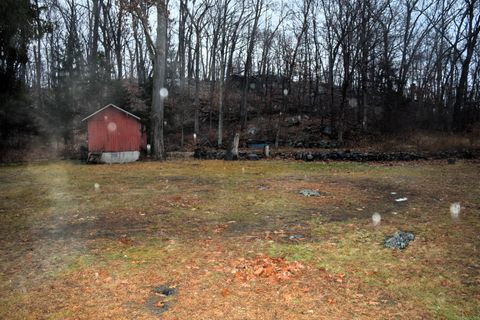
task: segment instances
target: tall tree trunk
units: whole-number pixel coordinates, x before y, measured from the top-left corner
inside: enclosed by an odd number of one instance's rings
[[[249,80],[252,66],[253,56],[253,52],[255,44],[256,39],[256,35],[258,31],[258,24],[261,12],[263,8],[263,0],[257,0],[255,6],[254,19],[252,28],[249,36],[247,52],[246,53],[246,59],[244,73],[244,78],[242,98],[240,113],[241,123],[241,130],[245,129],[247,122],[247,97],[249,86]]]
[[[100,9],[103,4],[103,0],[93,0],[93,6],[92,10],[93,18],[93,24],[91,41],[90,46],[89,59],[88,59],[90,75],[92,77],[96,76],[98,61],[98,51],[99,31]]]
[[[217,141],[217,146],[221,147],[223,143],[223,129],[224,107],[223,108],[224,100],[224,83],[225,79],[226,59],[226,50],[227,42],[226,44],[227,32],[227,28],[226,23],[228,6],[228,2],[224,4],[222,19],[222,23],[219,25],[222,31],[220,47],[220,70],[219,87],[218,108],[219,116],[218,120]]]
[[[178,39],[178,69],[180,81],[180,110],[181,114],[180,118],[181,124],[181,139],[180,144],[183,149],[185,139],[184,134],[184,129],[186,114],[186,104],[187,99],[185,99],[186,93],[185,66],[186,68],[185,59],[185,47],[186,49],[185,41],[186,43],[185,34],[185,25],[187,16],[186,7],[185,9],[186,4],[184,0],[180,0],[179,26]]]
[[[123,28],[122,30],[123,23],[123,19],[124,11],[123,7],[122,2],[120,2],[118,11],[117,22],[116,30],[114,39],[115,47],[115,51],[117,66],[117,80],[121,80],[123,76],[123,55],[122,48],[123,50],[122,37]]]
[[[164,125],[164,98],[160,95],[160,91],[164,86],[165,81],[166,59],[167,19],[167,10],[165,0],[157,0],[157,36],[155,48],[154,75],[153,82],[152,105],[152,117],[153,139],[154,157],[158,160],[165,160],[165,152],[163,131]]]
[[[468,76],[471,62],[477,41],[480,31],[480,18],[475,15],[475,6],[476,0],[468,1],[468,7],[465,15],[468,17],[468,26],[466,38],[467,39],[466,48],[466,56],[462,63],[461,73],[456,93],[455,102],[453,112],[453,121],[454,129],[458,131],[464,130],[465,128],[464,110],[465,98],[467,94],[467,88]]]
[[[198,138],[199,136],[199,122],[200,102],[199,98],[200,90],[200,59],[201,51],[200,53],[201,37],[201,31],[197,26],[196,30],[196,34],[195,55],[195,80],[194,113],[194,132]]]
[[[40,12],[39,7],[38,0],[35,0],[35,4],[37,8],[38,12],[36,14],[37,34],[36,35],[37,45],[33,47],[34,54],[35,60],[35,88],[37,92],[38,106],[41,109],[43,109],[43,97],[41,85],[42,70],[41,51],[41,30],[42,26],[40,18]]]

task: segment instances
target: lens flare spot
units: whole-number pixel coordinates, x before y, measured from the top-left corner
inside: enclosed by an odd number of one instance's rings
[[[372,222],[374,226],[378,226],[380,224],[381,220],[381,215],[378,213],[374,213],[372,216]]]
[[[109,122],[107,126],[108,131],[112,132],[116,131],[117,127],[116,123],[112,122]]]
[[[461,209],[461,206],[459,202],[455,202],[450,205],[450,209],[451,217],[454,219],[460,218],[459,217]]]
[[[161,98],[165,98],[163,99],[167,98],[169,93],[167,89],[165,88],[161,88],[159,93],[160,93]]]

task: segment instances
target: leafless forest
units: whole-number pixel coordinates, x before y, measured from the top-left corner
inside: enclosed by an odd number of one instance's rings
[[[480,29],[480,1],[474,0],[364,0],[298,0],[294,1],[240,0],[1,0],[0,5],[0,93],[1,147],[3,151],[24,149],[31,144],[60,145],[68,152],[75,152],[82,140],[82,118],[111,102],[140,116],[147,128],[157,158],[163,158],[165,150],[181,150],[192,147],[192,135],[196,133],[198,145],[225,147],[237,133],[243,142],[250,138],[266,140],[277,146],[295,146],[295,139],[281,129],[303,121],[308,121],[311,134],[308,141],[314,144],[325,137],[340,144],[355,136],[371,134],[401,134],[411,129],[433,130],[449,133],[475,130],[480,120],[480,46],[478,40]],[[160,95],[160,88],[168,88],[168,98]]]

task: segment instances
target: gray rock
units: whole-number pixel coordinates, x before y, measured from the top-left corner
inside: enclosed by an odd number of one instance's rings
[[[320,192],[315,190],[309,189],[302,189],[299,193],[307,197],[314,196],[321,196]]]
[[[405,249],[409,244],[409,243],[415,239],[415,235],[413,233],[409,232],[398,231],[392,236],[385,239],[384,244],[385,247],[395,249]]]
[[[291,240],[300,240],[305,238],[305,235],[301,234],[293,234],[295,235],[290,235],[289,238]]]

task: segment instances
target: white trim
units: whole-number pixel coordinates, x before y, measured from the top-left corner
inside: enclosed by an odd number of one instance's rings
[[[139,117],[121,108],[120,108],[113,104],[109,104],[104,107],[93,113],[85,118],[81,120],[82,122],[90,118],[104,110],[110,107],[113,107],[139,120],[141,120]]]

